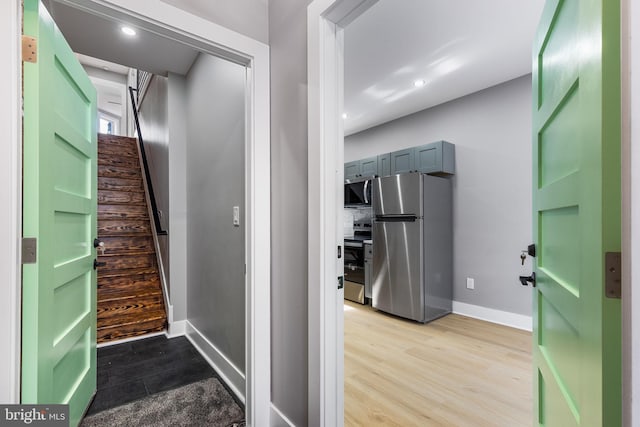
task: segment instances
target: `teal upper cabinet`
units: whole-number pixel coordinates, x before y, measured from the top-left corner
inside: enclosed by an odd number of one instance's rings
[[[357,180],[362,177],[370,177],[379,175],[378,170],[378,156],[368,158],[345,163],[344,178],[346,180]]]
[[[381,176],[388,176],[392,173],[390,173],[391,153],[385,153],[387,154],[382,154],[377,156],[378,164],[378,175]]]
[[[403,173],[418,172],[436,175],[451,175],[455,173],[455,145],[445,141],[439,141],[384,154],[373,157],[345,163],[345,180],[357,180],[362,177],[379,176],[386,176]]]
[[[344,179],[346,180],[350,180],[357,179],[360,174],[360,161],[350,161],[352,162],[345,163],[344,175]]]
[[[439,141],[414,148],[414,170],[424,173],[431,174],[455,174],[455,152],[453,144],[443,141]]]
[[[415,152],[414,148],[410,148],[401,150],[390,153],[390,175],[411,172],[415,170]]]
[[[374,176],[379,176],[377,161],[378,160],[377,156],[372,157],[360,160],[361,170],[361,176],[369,177]]]

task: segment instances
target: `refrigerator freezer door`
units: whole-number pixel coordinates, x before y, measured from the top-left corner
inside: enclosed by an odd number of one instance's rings
[[[386,215],[402,215],[411,214],[422,217],[422,181],[421,174],[417,173],[406,173],[387,177],[377,178],[373,181],[372,198],[373,213],[375,216]]]
[[[386,222],[376,220],[373,225],[373,262],[372,304],[374,308],[389,313],[421,322],[425,322],[424,295],[424,288],[422,284],[422,221],[418,220],[410,222]]]

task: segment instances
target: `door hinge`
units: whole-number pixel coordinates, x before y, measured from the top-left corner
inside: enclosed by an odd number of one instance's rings
[[[22,264],[33,264],[37,262],[37,238],[30,237],[26,238],[22,238],[22,248],[21,252],[22,252],[21,256]]]
[[[605,294],[607,298],[620,299],[622,286],[621,285],[622,276],[621,267],[621,252],[607,252],[605,255]]]
[[[22,59],[24,62],[37,63],[37,39],[33,37],[25,35],[22,35]]]
[[[338,289],[343,289],[344,285],[344,277],[342,276],[338,276]]]

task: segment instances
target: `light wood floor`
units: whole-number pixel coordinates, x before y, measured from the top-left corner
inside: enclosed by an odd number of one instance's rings
[[[424,325],[404,320],[378,312],[369,307],[345,301],[345,426],[434,426],[479,427],[486,426],[505,427],[532,426],[532,390],[531,333],[453,314]]]

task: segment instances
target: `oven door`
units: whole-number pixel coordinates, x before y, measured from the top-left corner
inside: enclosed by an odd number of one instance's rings
[[[361,243],[352,244],[348,242],[345,242],[344,253],[344,277],[346,281],[348,281],[364,285],[365,279],[364,245]]]

